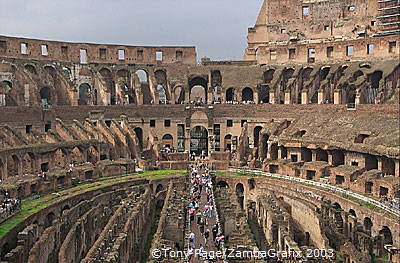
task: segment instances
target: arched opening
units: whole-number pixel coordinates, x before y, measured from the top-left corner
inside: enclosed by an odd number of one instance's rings
[[[236,193],[240,207],[243,209],[244,209],[244,188],[243,184],[239,183],[236,186]]]
[[[206,155],[208,154],[208,133],[207,129],[202,126],[196,126],[191,130],[190,135],[190,152],[196,154],[196,156],[200,156],[202,152]]]
[[[97,150],[94,146],[90,146],[87,151],[87,162],[94,164],[96,164],[99,158],[99,154]]]
[[[254,129],[253,133],[254,143],[254,147],[258,147],[259,146],[260,138],[260,133],[263,127],[261,126],[256,126]]]
[[[266,133],[265,132],[262,136],[261,144],[260,146],[262,147],[261,151],[259,155],[259,157],[263,159],[267,157],[267,155],[269,148],[268,143],[270,135]],[[276,155],[275,159],[277,159],[277,155]],[[275,152],[277,153],[277,151]],[[272,159],[272,156],[271,157]]]
[[[349,104],[355,104],[356,98],[356,87],[354,85],[350,85],[352,86],[348,86],[345,90],[346,90],[346,103]]]
[[[322,81],[326,79],[330,71],[330,67],[326,66],[324,67],[322,67],[319,73],[320,75],[320,81]]]
[[[385,157],[381,157],[382,159],[382,172],[386,175],[395,175],[395,163],[393,159],[390,159]]]
[[[179,86],[174,89],[175,104],[183,104],[185,100],[185,90],[180,86]]]
[[[0,84],[0,106],[16,106],[18,105],[17,100],[15,95],[13,95],[14,92],[13,87],[11,82],[7,81],[2,81]]]
[[[376,156],[370,155],[366,155],[365,158],[365,167],[367,170],[378,169],[378,160]]]
[[[88,83],[84,83],[79,86],[78,97],[78,105],[90,105],[91,96],[91,88],[89,84]]]
[[[314,69],[310,67],[306,67],[306,68],[302,70],[302,75],[301,73],[303,80],[307,80],[310,79],[311,75],[311,73],[313,70]]]
[[[165,147],[171,149],[173,148],[173,136],[170,134],[165,134],[162,138],[162,143],[163,147]]]
[[[110,95],[110,99],[109,104],[111,105],[115,105],[117,101],[116,98],[116,89],[114,84],[114,80],[112,74],[110,70],[106,68],[102,68],[99,72],[101,76],[101,80],[102,80],[104,87],[105,85],[106,90]]]
[[[157,87],[157,92],[160,105],[161,104],[167,104],[169,100],[169,95],[167,89],[166,90],[167,84],[167,75],[165,71],[163,70],[159,70],[155,71],[155,76]]]
[[[134,89],[131,88],[131,82],[130,73],[128,70],[124,69],[119,69],[116,74],[118,90],[117,93],[117,104],[135,104],[135,93]]]
[[[369,217],[365,217],[364,219],[363,226],[364,224],[364,228],[367,234],[371,235],[371,233],[373,225],[372,221]]]
[[[250,88],[244,88],[242,91],[242,102],[253,102],[254,100],[253,94],[253,90]]]
[[[252,190],[256,188],[256,182],[254,178],[250,178],[252,179],[248,179],[249,190]]]
[[[211,72],[211,76],[212,94],[212,101],[217,102],[221,102],[221,96],[222,76],[220,71],[218,70],[214,70],[212,71]]]
[[[18,156],[14,155],[13,154],[10,158],[10,155],[7,159],[7,173],[9,177],[12,176],[16,176],[19,174],[19,170],[20,160]]]
[[[140,69],[135,72],[135,87],[139,89],[142,93],[143,97],[143,104],[151,104],[153,99],[151,94],[149,81],[148,74],[145,70]]]
[[[225,151],[227,151],[231,152],[232,150],[232,136],[231,134],[228,134],[224,137],[224,141]]]
[[[83,163],[84,161],[83,155],[81,150],[77,147],[74,147],[71,152],[70,157],[71,162],[75,164],[79,164],[78,165]]]
[[[321,149],[317,149],[316,154],[316,160],[319,161],[323,161],[328,162],[328,155],[327,151]]]
[[[379,231],[379,234],[382,238],[384,246],[385,245],[393,245],[393,239],[391,231],[387,226],[385,226]]]
[[[167,96],[167,92],[164,86],[159,84],[156,88],[159,102],[159,104],[167,104],[168,102]]]
[[[226,92],[226,101],[229,102],[233,102],[234,100],[234,89],[232,88],[228,88]]]
[[[351,209],[349,210],[349,214],[355,218],[357,217],[356,214],[355,210]]]
[[[22,160],[22,172],[25,174],[33,173],[34,171],[34,157],[33,153],[25,153]]]
[[[218,187],[221,188],[229,188],[229,186],[227,182],[225,181],[219,181],[217,184]]]
[[[51,97],[52,99],[51,89],[48,87],[43,87],[45,88],[41,88],[39,92],[41,101],[43,102],[41,103],[45,105],[47,104],[51,104]]]
[[[195,77],[189,81],[190,95],[190,101],[195,102],[202,103],[206,103],[208,98],[207,97],[207,90],[208,82],[205,78],[201,77]]]
[[[143,149],[143,131],[140,127],[136,127],[134,130],[135,133],[138,140],[140,150],[142,151]]]
[[[47,215],[45,219],[44,226],[46,228],[52,226],[53,223],[55,219],[55,214],[52,212],[51,212],[48,214]]]
[[[164,190],[164,188],[162,184],[158,184],[156,188],[156,194]]]
[[[259,99],[259,103],[269,103],[270,94],[269,87],[268,85],[261,85],[260,88]]]
[[[263,83],[267,84],[271,82],[273,79],[275,71],[274,69],[270,69],[266,71],[263,74]]]
[[[37,73],[37,69],[36,71],[35,65],[34,67],[32,64],[29,64],[25,65],[24,69],[30,73],[34,75],[38,74]]]
[[[369,193],[368,194],[372,193],[373,186],[373,182],[368,181],[368,182],[365,183],[365,193]]]

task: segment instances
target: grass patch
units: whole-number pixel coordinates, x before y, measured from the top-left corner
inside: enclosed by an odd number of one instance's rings
[[[168,177],[186,176],[186,170],[157,170],[155,171],[146,171],[142,173],[123,176],[119,176],[107,178],[100,178],[102,180],[91,183],[85,182],[74,187],[61,190],[57,192],[61,196],[56,196],[50,193],[40,196],[37,198],[30,198],[22,201],[21,210],[9,219],[0,225],[0,237],[2,237],[9,232],[12,228],[16,226],[33,214],[55,203],[71,197],[77,195],[94,190],[135,179],[160,179]]]

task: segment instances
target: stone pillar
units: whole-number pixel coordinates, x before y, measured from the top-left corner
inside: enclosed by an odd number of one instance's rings
[[[382,166],[383,162],[382,158],[378,158],[380,157],[376,158],[378,159],[378,165],[377,169],[381,171],[382,171]]]
[[[188,88],[189,89],[185,89],[185,103],[190,103],[190,89]]]
[[[301,90],[301,104],[308,104],[309,102],[308,94],[307,90],[303,90],[302,92]]]
[[[395,176],[400,177],[400,160],[394,160],[395,164]]]
[[[269,97],[269,103],[271,104],[275,104],[276,103],[275,100],[276,102],[275,97],[275,92],[274,91],[269,93],[270,94]]]
[[[291,98],[290,95],[291,97],[290,91],[285,91],[285,97],[284,104],[291,104]]]
[[[0,94],[0,106],[6,106],[5,95],[6,94]]]
[[[341,104],[342,100],[342,95],[340,90],[334,90],[334,104]]]
[[[312,161],[317,161],[317,151],[315,150],[311,150],[312,152]]]
[[[333,165],[333,153],[332,152],[328,152],[328,163],[329,165]]]
[[[358,93],[355,98],[355,103],[356,105],[360,104],[361,98],[361,97]]]
[[[319,89],[318,92],[318,102],[316,103],[320,104],[323,104],[324,102],[324,91],[323,89]]]
[[[259,93],[258,92],[254,92],[253,95],[253,100],[255,103],[256,104],[260,103],[259,102]]]
[[[30,99],[29,84],[25,84],[24,87],[24,98],[25,106],[30,106],[29,103]]]

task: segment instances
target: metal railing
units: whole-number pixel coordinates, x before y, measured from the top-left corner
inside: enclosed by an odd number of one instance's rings
[[[280,179],[295,182],[302,183],[314,186],[325,189],[330,191],[349,196],[358,200],[366,202],[374,206],[394,215],[400,218],[400,212],[398,209],[394,209],[386,205],[381,202],[371,198],[365,196],[342,188],[327,184],[310,180],[295,177],[269,173],[256,169],[229,168],[229,171],[241,173],[244,173]]]

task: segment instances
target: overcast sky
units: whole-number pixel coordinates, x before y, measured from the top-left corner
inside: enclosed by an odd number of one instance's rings
[[[242,59],[244,49],[246,46],[247,28],[253,26],[263,0],[0,0],[0,9],[2,13],[0,17],[0,34],[5,35],[64,41],[140,45],[193,45],[197,47],[198,59],[204,56],[208,56],[216,60]]]

